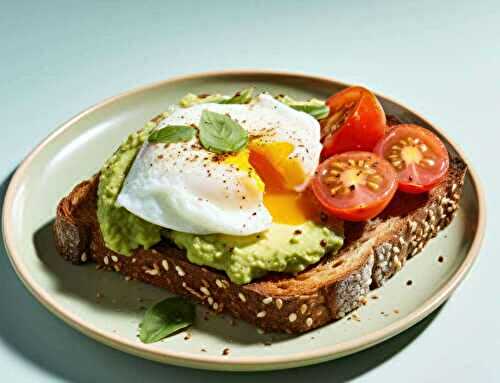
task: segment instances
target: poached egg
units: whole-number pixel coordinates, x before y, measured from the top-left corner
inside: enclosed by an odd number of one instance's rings
[[[268,229],[273,222],[297,225],[309,220],[314,210],[303,192],[317,167],[321,150],[319,122],[307,113],[297,111],[265,94],[260,94],[252,104],[222,104],[208,103],[177,110],[160,123],[157,129],[172,125],[198,125],[202,112],[206,110],[227,115],[247,130],[249,137],[248,147],[236,153],[217,154],[207,150],[201,145],[197,136],[187,142],[165,144],[145,142],[134,161],[117,198],[117,203],[142,219],[168,229],[201,235],[216,233],[241,236],[257,233]]]

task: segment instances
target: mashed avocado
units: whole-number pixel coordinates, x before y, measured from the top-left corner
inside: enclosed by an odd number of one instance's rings
[[[336,251],[343,245],[342,228],[331,229],[311,221],[298,225],[290,225],[274,223],[269,229],[261,233],[242,237],[219,234],[199,235],[166,230],[134,215],[124,208],[116,205],[116,200],[126,176],[140,148],[150,133],[167,115],[163,114],[149,122],[144,129],[130,135],[101,169],[98,191],[97,216],[106,247],[123,255],[130,255],[133,250],[141,246],[147,249],[161,240],[161,234],[165,235],[179,247],[186,250],[187,256],[192,263],[208,266],[225,271],[231,280],[238,284],[244,284],[269,272],[298,272],[303,270],[309,265],[316,263],[327,253]],[[191,95],[186,96],[181,102],[182,107],[202,102],[246,103],[251,100],[251,89],[237,93],[232,97],[214,95],[202,97]],[[312,110],[304,110],[312,114]]]
[[[101,170],[98,189],[97,216],[106,247],[122,255],[130,255],[133,250],[141,246],[147,249],[160,241],[161,228],[134,215],[124,208],[116,205],[115,202],[129,169],[143,143],[151,132],[166,115],[161,115],[150,121],[141,131],[130,134],[126,140],[107,161]]]
[[[336,251],[343,245],[343,238],[328,228],[317,224],[310,220],[301,225],[290,225],[273,223],[267,231],[253,235],[241,237],[218,234],[200,236],[186,233],[171,231],[166,235],[179,247],[186,250],[189,261],[196,264],[209,266],[226,272],[229,277],[234,283],[243,284],[262,276],[270,271],[281,272],[298,272],[303,270],[309,265],[316,263],[328,252]]]

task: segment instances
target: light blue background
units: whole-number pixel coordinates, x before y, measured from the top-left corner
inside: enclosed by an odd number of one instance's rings
[[[145,84],[181,74],[232,68],[257,68],[298,71],[329,76],[348,82],[360,83],[405,103],[444,129],[464,150],[480,175],[485,187],[489,208],[489,230],[478,262],[464,283],[442,309],[425,321],[393,339],[362,353],[318,366],[280,372],[253,374],[223,374],[167,366],[139,359],[108,348],[79,334],[46,311],[24,288],[16,277],[1,247],[0,263],[0,380],[8,382],[103,381],[109,382],[164,381],[187,382],[271,382],[282,380],[290,383],[307,380],[331,382],[357,378],[363,380],[432,382],[500,379],[497,365],[500,346],[500,303],[497,271],[500,267],[499,247],[492,237],[500,225],[498,153],[500,134],[500,5],[498,1],[425,1],[420,2],[388,1],[180,1],[20,1],[2,2],[0,9],[0,161],[1,199],[11,174],[23,158],[39,141],[60,124],[83,109],[105,98]]]

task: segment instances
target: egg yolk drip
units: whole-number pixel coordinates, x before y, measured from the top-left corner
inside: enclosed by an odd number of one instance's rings
[[[247,192],[256,191],[260,193],[264,192],[265,188],[265,184],[259,176],[259,175],[250,163],[249,156],[250,158],[250,153],[248,149],[244,149],[234,155],[228,156],[223,162],[227,164],[233,165],[240,171],[247,173],[250,178],[250,181],[246,176],[243,180],[243,182]]]
[[[287,142],[279,142],[265,143],[257,141],[252,141],[247,149],[227,158],[225,162],[235,165],[241,170],[247,172],[259,191],[264,193],[264,204],[273,218],[273,222],[292,225],[299,225],[318,216],[318,209],[311,202],[311,198],[305,193],[297,192],[292,188],[305,183],[306,175],[303,170],[302,165],[296,158],[288,158],[294,149],[293,145]]]

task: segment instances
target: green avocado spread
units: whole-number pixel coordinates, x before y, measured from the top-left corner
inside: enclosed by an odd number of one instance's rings
[[[271,271],[278,272],[298,272],[303,270],[309,265],[316,263],[328,252],[336,251],[343,245],[343,238],[328,228],[317,224],[310,220],[300,225],[292,225],[273,223],[269,229],[261,233],[242,237],[219,234],[200,235],[171,231],[166,235],[179,247],[186,250],[189,261],[196,264],[209,266],[220,270],[224,270],[233,282],[239,284],[249,283],[253,279],[260,277]]]
[[[124,208],[115,204],[116,200],[126,176],[139,150],[149,134],[166,115],[160,115],[151,121],[140,131],[130,134],[126,140],[106,162],[100,173],[97,197],[97,217],[105,244],[110,249],[122,255],[130,255],[133,250],[141,246],[146,249],[161,241],[160,233],[162,229],[158,226],[148,222],[134,215]]]
[[[181,249],[185,249],[189,261],[195,264],[202,265],[225,271],[233,282],[239,284],[249,283],[253,279],[260,277],[271,271],[292,273],[302,271],[308,266],[318,262],[325,254],[336,251],[343,245],[342,227],[330,228],[314,222],[308,221],[300,225],[290,225],[275,223],[266,231],[252,235],[239,237],[220,234],[198,235],[167,230],[141,219],[115,203],[127,174],[139,150],[151,132],[167,115],[163,114],[150,121],[143,129],[130,135],[107,161],[101,170],[97,195],[97,217],[105,244],[110,249],[122,255],[130,255],[132,251],[140,247],[147,249],[159,242],[163,234]]]

